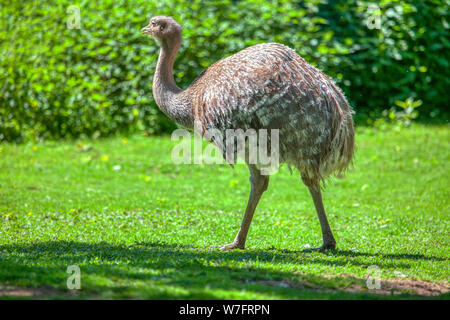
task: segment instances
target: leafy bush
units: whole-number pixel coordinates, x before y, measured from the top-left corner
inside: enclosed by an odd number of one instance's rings
[[[104,135],[131,128],[147,129],[151,132],[161,131],[164,127],[163,118],[159,116],[152,103],[150,88],[150,68],[156,55],[156,49],[149,46],[139,32],[139,27],[145,24],[150,9],[136,8],[126,1],[81,2],[81,29],[67,29],[66,21],[71,17],[65,10],[74,3],[70,1],[17,2],[13,1],[2,7],[2,19],[6,26],[2,30],[2,38],[6,37],[10,41],[2,42],[2,51],[7,51],[0,64],[1,75],[7,73],[7,78],[1,82],[4,92],[0,98],[0,126],[2,130],[0,139],[17,140],[27,137],[43,137],[47,138],[74,137],[81,135]]]
[[[306,59],[332,76],[344,90],[358,113],[379,112],[409,97],[422,100],[421,115],[446,116],[449,81],[447,52],[449,48],[448,1],[382,1],[372,3],[368,1],[332,1],[308,0],[294,3],[286,0],[274,1],[253,0],[249,1],[193,1],[188,4],[173,0],[147,1],[101,0],[60,0],[24,1],[0,0],[0,118],[0,141],[20,141],[39,138],[68,138],[82,136],[104,136],[120,132],[144,131],[150,134],[166,132],[174,128],[174,124],[158,111],[151,94],[151,80],[159,49],[150,39],[141,35],[139,31],[153,14],[173,15],[183,26],[183,43],[175,65],[175,78],[180,87],[185,87],[206,67],[219,59],[255,43],[273,41],[283,43],[293,48]],[[80,29],[68,28],[74,13],[67,9],[72,5],[79,6],[81,17]],[[369,29],[367,21],[379,16],[381,29]]]
[[[333,58],[336,64],[327,62],[329,71],[343,80],[343,86],[357,110],[373,115],[393,106],[396,101],[410,98],[422,100],[421,117],[439,117],[448,119],[448,89],[450,82],[448,51],[450,47],[448,14],[449,10],[449,1],[432,0],[422,1],[390,1],[385,0],[376,2],[370,1],[338,1],[323,12],[329,23],[328,27],[335,32],[334,40],[348,48],[350,53],[346,56]],[[374,18],[379,20],[378,26],[373,22]]]
[[[402,128],[410,126],[413,121],[418,118],[419,114],[417,108],[422,105],[422,100],[415,100],[410,97],[404,101],[396,100],[395,105],[389,109],[384,110],[379,117],[368,119],[368,123],[376,130],[393,129],[396,131],[400,131]]]
[[[421,100],[414,101],[414,98],[409,98],[404,101],[396,100],[395,104],[402,109],[399,111],[395,108],[391,108],[391,109],[388,115],[391,120],[399,123],[404,126],[409,126],[413,120],[417,118],[419,114],[417,108],[423,104]]]

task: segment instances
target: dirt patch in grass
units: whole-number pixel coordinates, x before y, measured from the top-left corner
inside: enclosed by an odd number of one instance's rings
[[[450,292],[450,287],[447,281],[444,281],[439,283],[420,280],[408,279],[387,279],[376,281],[373,279],[370,281],[371,289],[369,289],[368,279],[363,279],[344,274],[339,276],[331,276],[328,278],[344,278],[353,282],[350,286],[345,287],[344,291],[359,293],[363,292],[379,294],[383,295],[406,294],[421,296],[436,296]]]
[[[0,285],[0,298],[28,298],[32,299],[34,298],[39,299],[56,297],[67,298],[76,298],[80,293],[76,290],[69,290],[65,291],[59,290],[53,288],[45,287],[28,287],[8,286],[4,286]]]
[[[339,276],[330,276],[325,278],[338,280],[340,278],[351,284],[333,287],[330,282],[330,287],[328,287],[307,281],[296,281],[284,280],[280,281],[272,280],[259,281],[256,283],[287,288],[311,290],[320,292],[341,291],[361,294],[361,293],[385,295],[394,295],[405,294],[428,297],[436,296],[450,292],[450,287],[447,281],[440,283],[409,279],[399,280],[380,280],[379,285],[379,289],[369,289],[366,282],[368,280],[344,275]]]
[[[409,294],[421,296],[437,296],[443,294],[448,293],[450,290],[448,283],[437,283],[418,280],[405,279],[403,280],[381,280],[380,283],[379,289],[368,289],[366,285],[364,287],[358,284],[347,287],[345,291],[351,291],[360,292],[365,290],[369,293],[373,293],[386,295],[399,294]]]

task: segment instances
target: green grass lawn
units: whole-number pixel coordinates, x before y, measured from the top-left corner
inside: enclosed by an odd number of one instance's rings
[[[239,227],[249,194],[248,169],[242,164],[233,169],[226,165],[174,165],[171,160],[171,149],[176,144],[167,137],[118,137],[103,140],[16,145],[0,144],[0,292],[13,288],[45,293],[37,297],[184,299],[192,299],[415,298],[424,285],[448,288],[449,266],[450,130],[448,126],[415,126],[399,131],[358,128],[356,138],[357,149],[354,165],[344,179],[331,178],[322,194],[330,223],[336,237],[338,249],[334,252],[318,253],[302,252],[303,248],[321,246],[320,226],[309,193],[296,172],[291,174],[285,165],[273,177],[255,213],[245,250],[226,252],[210,250],[209,246],[232,242]],[[69,294],[66,286],[68,265],[79,265],[81,272],[81,291],[76,295]],[[370,275],[369,266],[377,266],[382,280],[380,290],[368,290],[365,279]],[[444,289],[437,298],[450,298]]]

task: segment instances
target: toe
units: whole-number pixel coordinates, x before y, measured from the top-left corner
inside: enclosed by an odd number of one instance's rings
[[[237,243],[231,243],[229,244],[223,245],[219,245],[210,247],[210,249],[218,249],[222,251],[227,251],[237,249],[245,249]]]
[[[304,249],[303,252],[314,252],[318,251],[322,252],[328,250],[334,250],[336,248],[336,244],[334,243],[326,243],[321,246],[322,247],[316,248],[312,248]]]

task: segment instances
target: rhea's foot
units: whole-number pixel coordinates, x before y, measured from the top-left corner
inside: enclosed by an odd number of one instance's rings
[[[336,243],[334,242],[325,242],[321,247],[317,248],[308,248],[303,250],[303,252],[314,252],[318,251],[322,252],[328,250],[332,250],[336,249]]]
[[[232,243],[224,245],[211,246],[210,249],[219,249],[223,251],[227,251],[235,249],[244,249],[244,245],[240,245],[239,243],[235,242]]]

